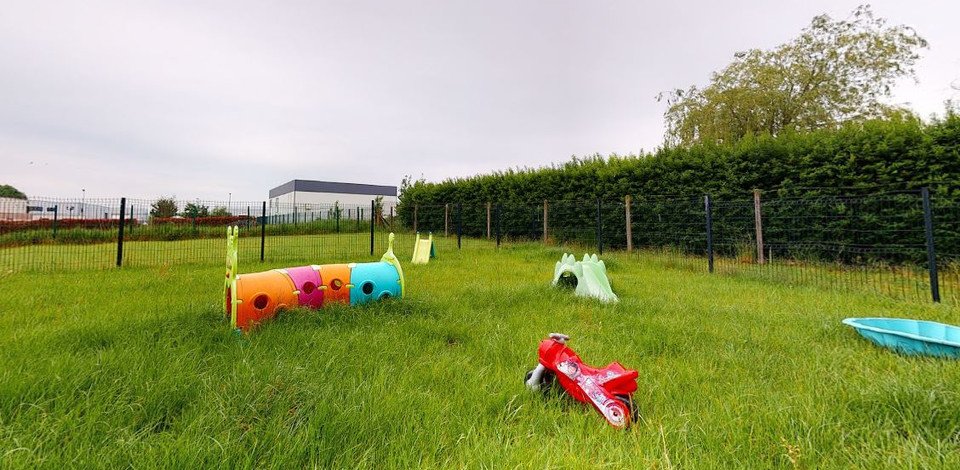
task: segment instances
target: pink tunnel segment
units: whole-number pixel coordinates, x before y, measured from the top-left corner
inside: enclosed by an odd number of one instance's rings
[[[300,266],[302,267],[286,268],[285,270],[299,292],[298,298],[300,306],[317,309],[322,307],[324,298],[323,291],[320,287],[322,284],[320,274],[310,266]]]

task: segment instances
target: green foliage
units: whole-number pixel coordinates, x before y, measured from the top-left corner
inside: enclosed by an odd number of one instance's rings
[[[383,214],[383,196],[376,196],[374,200],[372,220],[378,225],[382,224],[384,219]]]
[[[538,169],[510,170],[464,178],[449,179],[439,183],[414,182],[406,188],[398,212],[408,222],[412,220],[413,205],[436,205],[451,202],[477,204],[489,201],[507,204],[526,204],[550,201],[588,201],[600,198],[606,201],[622,201],[624,195],[648,197],[659,195],[694,195],[711,194],[717,197],[745,197],[754,189],[781,196],[809,196],[880,187],[911,189],[935,183],[960,184],[960,116],[949,115],[929,125],[908,117],[846,124],[835,130],[828,129],[804,133],[792,133],[777,137],[767,136],[748,137],[738,142],[725,144],[703,143],[687,147],[668,147],[648,155],[575,158],[565,163]]]
[[[218,206],[214,207],[210,213],[210,216],[216,217],[227,216],[232,216],[232,215],[225,206]]]
[[[0,186],[0,197],[6,198],[23,199],[27,199],[27,195],[11,185],[4,184]]]
[[[181,214],[182,217],[191,218],[201,218],[210,216],[209,209],[206,205],[202,205],[198,203],[187,203],[184,207],[184,209]]]
[[[710,85],[704,88],[693,86],[685,90],[679,89],[665,95],[669,108],[665,114],[668,143],[686,145],[698,142],[731,142],[748,135],[763,133],[775,135],[790,131],[805,131],[836,126],[840,123],[882,117],[905,112],[881,101],[891,96],[891,87],[901,78],[915,76],[914,66],[919,57],[918,50],[928,45],[912,28],[903,25],[887,26],[886,20],[874,16],[869,6],[859,6],[847,20],[835,20],[826,15],[816,16],[797,38],[772,50],[754,49],[736,54],[733,62],[721,71],[713,74]]]
[[[415,182],[407,190],[397,212],[406,227],[411,227],[416,206],[418,230],[440,232],[444,226],[443,203],[455,203],[462,216],[463,234],[470,236],[486,236],[486,202],[493,202],[492,220],[500,210],[502,236],[535,240],[542,237],[542,203],[549,199],[550,237],[557,242],[575,241],[596,246],[597,199],[601,200],[604,247],[615,248],[625,245],[623,196],[633,195],[633,239],[636,246],[675,247],[689,253],[705,254],[703,194],[714,197],[714,247],[719,253],[731,255],[753,242],[753,188],[763,191],[765,219],[764,228],[768,243],[779,246],[775,256],[859,263],[874,255],[887,262],[924,262],[925,251],[909,249],[883,250],[878,247],[901,246],[909,236],[909,243],[924,245],[918,193],[882,196],[876,193],[934,187],[937,247],[947,253],[960,253],[960,230],[953,207],[960,198],[960,116],[949,114],[928,125],[910,117],[845,124],[840,129],[747,138],[732,144],[707,143],[662,149],[653,155],[576,158],[564,164],[540,169],[512,170],[436,183]],[[871,251],[842,251],[839,246],[865,247]],[[836,196],[853,194],[866,195],[853,201]]]
[[[161,197],[151,204],[150,216],[157,218],[167,218],[175,216],[178,210],[178,206],[174,197]]]
[[[343,211],[340,205],[339,200],[336,200],[333,206],[328,209],[327,214],[327,219],[338,219],[342,217]]]

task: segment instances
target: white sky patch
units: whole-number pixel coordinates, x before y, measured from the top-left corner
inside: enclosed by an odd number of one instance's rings
[[[656,148],[662,140],[664,104],[654,100],[659,92],[709,81],[710,73],[729,63],[736,51],[754,47],[769,48],[795,37],[816,13],[845,17],[860,1],[633,2],[449,2],[269,2],[235,1],[163,2],[14,0],[5,2],[0,15],[0,184],[12,184],[31,195],[75,197],[85,188],[88,195],[147,197],[175,194],[182,198],[263,200],[269,188],[295,178],[398,185],[404,174],[435,180],[519,167],[534,167],[565,161],[573,154],[628,154]],[[931,44],[918,65],[919,85],[906,80],[896,89],[894,102],[907,103],[923,117],[943,111],[943,101],[959,96],[949,85],[960,81],[960,32],[952,18],[960,17],[957,1],[873,2],[874,12],[893,23],[914,26]]]

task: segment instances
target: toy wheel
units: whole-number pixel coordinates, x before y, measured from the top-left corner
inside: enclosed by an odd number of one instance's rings
[[[554,372],[548,370],[544,372],[541,381],[541,391],[546,392],[553,388],[556,378]]]
[[[616,395],[615,398],[619,401],[624,404],[628,411],[629,420],[627,424],[635,422],[639,418],[639,414],[638,410],[635,406],[634,402],[631,395]]]
[[[549,370],[545,370],[541,377],[541,379],[539,383],[541,392],[545,392],[549,390],[552,386],[555,381],[555,374]],[[533,373],[532,369],[525,374],[524,383],[526,383],[531,377]]]

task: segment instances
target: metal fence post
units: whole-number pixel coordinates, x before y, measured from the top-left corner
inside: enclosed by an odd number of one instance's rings
[[[415,204],[414,207],[413,228],[413,230],[416,234],[418,231],[418,204]]]
[[[457,224],[456,228],[457,232],[457,241],[458,249],[462,248],[461,240],[462,242],[462,203],[457,203]]]
[[[486,212],[486,216],[487,214],[486,220],[487,224],[486,225],[487,230],[486,231],[486,238],[489,239],[491,238],[491,202],[487,201]]]
[[[250,207],[248,204],[247,208],[247,212],[246,227],[249,231],[250,226],[250,222],[251,214]]]
[[[265,233],[267,220],[266,211],[266,200],[262,204],[261,232],[260,257],[260,261],[263,262],[265,258]]]
[[[761,203],[761,196],[759,188],[753,191],[754,205],[755,231],[757,254],[757,260],[758,264],[764,264],[765,260],[763,234],[762,222]]]
[[[714,271],[714,256],[713,247],[712,224],[712,209],[710,195],[705,195],[704,198],[706,221],[706,236],[707,244],[708,266],[708,271],[713,274]]]
[[[53,209],[53,213],[52,234],[52,238],[56,238],[57,234],[58,224],[58,209],[59,205],[55,205]]]
[[[122,267],[123,249],[124,227],[126,202],[126,198],[122,196],[120,203],[120,214],[118,226],[118,235],[117,250],[116,267]]]
[[[499,249],[501,242],[501,232],[502,210],[501,203],[497,203],[496,208],[496,245]]]
[[[602,222],[601,215],[602,211],[601,206],[601,199],[597,197],[596,216],[596,233],[598,252],[599,256],[603,254],[602,229]]]
[[[371,209],[370,216],[371,214],[370,229],[370,255],[372,256],[374,253],[375,222],[376,216],[375,206],[376,202],[375,200],[371,200]]]
[[[449,236],[449,208],[450,204],[446,203],[444,207],[444,231],[445,237]]]
[[[929,191],[929,187],[922,187],[921,192],[923,209],[928,265],[929,277],[932,300],[938,303],[940,302],[939,281],[938,276],[933,227],[933,219]]]
[[[626,240],[627,251],[631,252],[633,248],[632,237],[632,221],[631,210],[632,198],[630,195],[626,195],[624,200],[625,210],[625,218]]]

